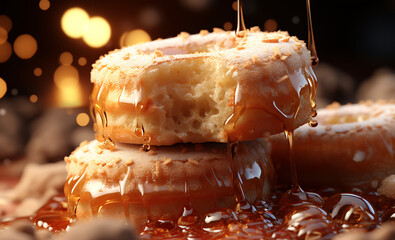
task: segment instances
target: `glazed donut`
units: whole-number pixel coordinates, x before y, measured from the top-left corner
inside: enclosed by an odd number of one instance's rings
[[[292,130],[308,121],[311,113],[311,101],[315,94],[316,86],[316,78],[311,67],[310,53],[303,42],[294,37],[290,37],[287,32],[261,32],[258,27],[250,29],[245,38],[237,38],[234,33],[217,30],[212,33],[206,31],[193,35],[182,33],[178,37],[141,44],[114,51],[99,59],[93,66],[90,79],[94,85],[91,100],[96,120],[95,129],[99,134],[118,142],[140,144],[148,142],[152,145],[170,145],[183,142],[201,143],[206,142],[246,141],[281,132],[286,128]]]
[[[115,149],[110,150],[103,148],[103,144],[95,140],[90,142],[84,142],[70,156],[65,158],[67,165],[68,179],[65,186],[65,194],[70,212],[75,213],[78,220],[90,219],[94,216],[108,216],[118,218],[128,219],[138,228],[144,224],[149,214],[151,220],[165,219],[176,220],[180,217],[188,200],[197,214],[203,214],[218,208],[230,208],[234,206],[234,192],[230,162],[227,157],[227,145],[222,143],[190,144],[180,144],[172,146],[153,147],[149,152],[142,151],[138,145],[116,144]],[[236,167],[242,177],[244,192],[248,201],[253,203],[258,199],[262,199],[269,194],[274,174],[270,156],[270,145],[262,139],[249,142],[240,143]]]
[[[362,102],[358,104],[350,104],[342,106],[335,102],[324,109],[318,110],[317,120],[319,125],[314,128],[304,126],[296,130],[294,136],[294,149],[299,180],[303,186],[310,187],[359,187],[363,189],[376,189],[384,178],[395,173],[395,102]],[[283,135],[270,136],[272,147],[272,158],[281,180],[287,181],[289,177],[289,151]]]

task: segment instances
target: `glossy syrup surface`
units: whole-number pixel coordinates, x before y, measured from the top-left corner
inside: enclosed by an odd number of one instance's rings
[[[267,201],[260,202],[246,209],[241,209],[237,206],[233,209],[227,209],[221,208],[205,214],[195,214],[191,208],[186,207],[178,220],[160,219],[147,221],[140,232],[140,238],[145,239],[221,239],[225,238],[232,239],[276,239],[280,238],[289,239],[330,239],[336,234],[358,228],[371,230],[388,221],[394,221],[395,200],[379,196],[376,192],[362,193],[353,189],[348,193],[337,192],[332,188],[322,189],[298,194],[301,196],[294,198],[289,198],[290,192],[279,187]],[[54,233],[67,231],[74,224],[79,224],[68,214],[66,199],[61,196],[56,196],[49,201],[32,216],[28,217],[13,219],[0,223],[0,230],[6,228],[12,223],[19,220],[29,220],[39,229],[47,230]]]
[[[128,112],[133,111],[135,114],[135,118],[133,122],[134,134],[136,139],[142,139],[144,150],[149,151],[150,149],[150,145],[151,137],[145,132],[143,123],[142,114],[146,107],[146,102],[142,92],[141,82],[137,81],[138,82],[133,82],[123,88],[122,92],[119,93],[117,97],[117,103],[119,106],[120,111],[124,111]],[[90,97],[90,104],[91,114],[96,132],[96,139],[101,142],[104,142],[104,148],[111,149],[115,147],[115,143],[110,139],[107,133],[110,119],[107,114],[107,110],[110,100],[115,94],[114,92],[110,92],[111,86],[108,84],[95,84]],[[126,89],[134,88],[136,90],[131,93],[125,90]]]
[[[384,222],[395,220],[387,217],[389,212],[393,211],[395,201],[379,196],[375,193],[368,193],[371,197],[373,204],[360,195],[349,193],[335,193],[329,197],[320,195],[316,192],[309,192],[292,203],[283,199],[289,199],[289,191],[277,190],[264,205],[253,206],[247,210],[240,210],[237,206],[233,209],[220,209],[201,215],[189,217],[187,222],[183,216],[176,222],[164,220],[146,223],[146,228],[140,233],[141,239],[159,239],[163,238],[178,239],[274,239],[282,238],[287,239],[330,239],[338,233],[357,228],[372,230]]]

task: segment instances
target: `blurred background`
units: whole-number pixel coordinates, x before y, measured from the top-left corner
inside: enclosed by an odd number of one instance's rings
[[[23,166],[26,159],[38,163],[59,161],[83,140],[93,139],[92,123],[89,117],[88,100],[91,87],[89,76],[92,63],[100,56],[113,49],[155,39],[175,36],[182,31],[197,33],[202,29],[223,28],[227,30],[235,30],[237,3],[231,0],[170,0],[166,1],[152,0],[83,1],[73,0],[0,0],[0,162],[7,167],[7,175],[13,174],[12,166]],[[334,100],[343,103],[367,99],[386,99],[395,98],[395,0],[360,1],[354,0],[343,1],[339,0],[324,1],[311,0],[313,24],[320,64],[315,69],[319,82],[318,106],[323,107]],[[247,27],[258,26],[267,31],[286,30],[302,39],[307,40],[306,2],[302,0],[244,0],[244,14]],[[21,167],[15,167],[15,175],[19,175]]]

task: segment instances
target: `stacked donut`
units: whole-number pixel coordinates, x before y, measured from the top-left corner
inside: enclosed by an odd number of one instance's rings
[[[316,88],[316,79],[311,68],[310,54],[303,42],[285,32],[262,33],[257,27],[248,30],[244,38],[237,38],[234,33],[216,29],[211,33],[204,31],[194,35],[183,33],[176,37],[137,45],[114,51],[99,59],[93,66],[91,77],[94,87],[91,98],[92,115],[95,121],[96,140],[82,143],[70,156],[65,158],[67,164],[68,178],[65,188],[69,211],[79,219],[87,219],[97,216],[110,216],[127,219],[138,227],[148,220],[177,220],[181,215],[190,213],[201,214],[220,208],[232,208],[236,204],[235,195],[242,191],[246,201],[253,204],[269,195],[274,173],[270,158],[270,146],[263,138],[286,130],[291,131],[309,121]],[[238,146],[237,155],[229,154],[227,145]],[[239,187],[235,186],[234,176],[238,177]]]

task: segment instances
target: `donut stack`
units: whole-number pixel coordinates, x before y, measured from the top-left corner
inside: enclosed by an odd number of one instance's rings
[[[104,216],[123,218],[140,227],[148,220],[176,220],[184,214],[202,214],[220,208],[234,208],[236,191],[242,191],[246,201],[253,204],[269,195],[274,173],[270,158],[270,145],[262,138],[286,130],[290,131],[309,121],[312,110],[311,101],[315,93],[316,79],[311,69],[310,54],[303,42],[285,32],[262,33],[256,26],[243,38],[236,37],[234,33],[216,29],[211,33],[203,31],[195,35],[183,33],[176,37],[137,45],[114,51],[99,59],[93,66],[91,77],[94,87],[91,98],[92,117],[95,121],[96,140],[83,143],[66,159],[68,175],[65,191],[69,210],[78,220]],[[228,157],[228,145],[238,146],[237,156]],[[239,188],[234,187],[234,176],[238,176]]]

